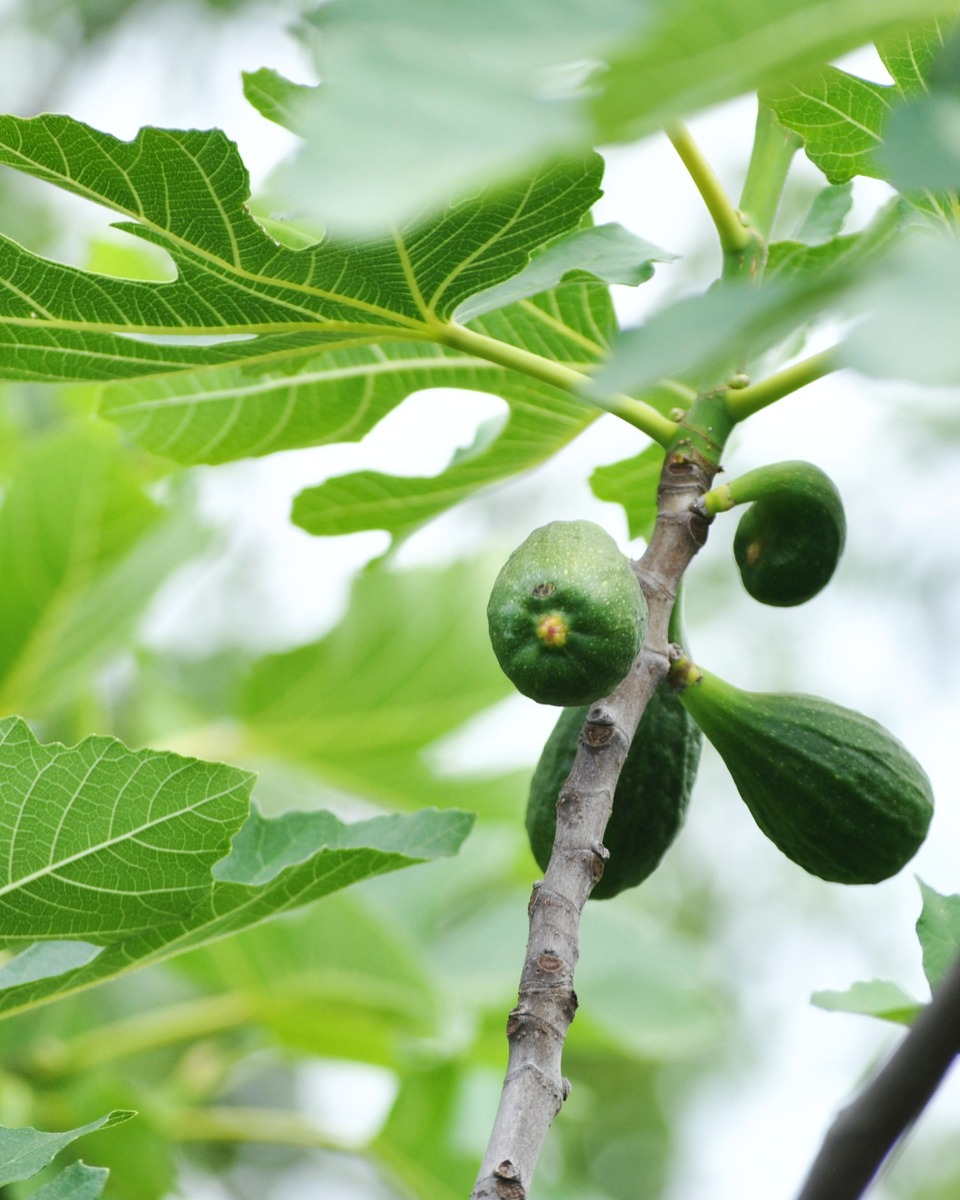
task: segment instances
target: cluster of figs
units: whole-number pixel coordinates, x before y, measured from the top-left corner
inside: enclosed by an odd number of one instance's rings
[[[759,828],[788,858],[817,877],[846,884],[876,883],[897,873],[914,855],[926,836],[934,808],[929,777],[903,744],[875,720],[824,699],[805,695],[746,692],[697,667],[683,654],[647,705],[621,772],[605,837],[610,857],[591,897],[606,899],[647,879],[676,837],[684,821],[705,735],[718,751]],[[631,670],[642,647],[647,621],[647,604],[629,560],[600,526],[583,521],[553,522],[533,531],[506,561],[494,584],[487,610],[491,642],[500,665],[519,691],[539,702],[563,707],[533,775],[526,814],[527,831],[536,862],[545,870],[553,847],[558,794],[571,770],[589,707],[614,689]],[[761,603],[792,607],[812,598],[830,581],[844,549],[846,527],[842,502],[833,481],[811,463],[794,461],[764,466],[709,491],[697,504],[709,516],[744,505],[734,541],[734,555],[745,590]]]

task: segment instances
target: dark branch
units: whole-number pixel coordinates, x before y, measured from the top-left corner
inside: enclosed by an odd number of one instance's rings
[[[893,1055],[857,1098],[839,1112],[796,1200],[858,1200],[893,1147],[931,1099],[960,1049],[960,957],[934,992],[931,1003],[923,1010]]]

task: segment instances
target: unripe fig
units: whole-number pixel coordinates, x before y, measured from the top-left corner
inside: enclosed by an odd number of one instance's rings
[[[798,694],[765,694],[743,691],[693,667],[691,678],[701,677],[682,691],[682,702],[723,759],[760,829],[794,862],[820,878],[847,884],[875,883],[894,875],[913,857],[926,836],[933,812],[932,786],[921,766],[896,738],[873,719],[823,699]]]
[[[629,562],[610,535],[592,521],[553,522],[535,530],[510,556],[494,583],[487,610],[491,643],[500,665],[519,691],[541,703],[566,706],[588,704],[610,693],[630,671],[641,648],[647,620],[647,604]]]
[[[772,606],[794,606],[811,599],[830,581],[842,554],[847,530],[841,497],[829,477],[814,465],[800,460],[775,464],[753,470],[708,494],[718,497],[714,505],[707,502],[708,511],[718,511],[736,504],[752,502],[740,520],[734,539],[734,554],[745,590],[758,601]]]
[[[616,786],[612,814],[603,837],[610,856],[590,898],[606,899],[640,883],[651,874],[675,839],[683,823],[700,756],[702,734],[674,692],[662,686],[648,702]],[[531,848],[539,866],[545,870],[550,859],[556,828],[558,794],[572,767],[589,706],[564,709],[548,739],[532,779],[526,814],[526,826]]]

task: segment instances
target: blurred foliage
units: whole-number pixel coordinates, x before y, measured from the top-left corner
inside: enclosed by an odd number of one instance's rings
[[[200,472],[171,480],[168,467],[89,423],[90,390],[7,383],[0,392],[1,662],[27,664],[0,676],[4,706],[21,710],[49,737],[73,741],[94,731],[230,761],[260,771],[257,795],[267,812],[328,807],[352,819],[389,806],[460,805],[478,810],[478,826],[463,856],[380,879],[184,956],[4,1022],[0,1056],[0,1124],[72,1130],[115,1108],[136,1109],[140,1116],[64,1152],[61,1164],[80,1154],[111,1169],[107,1197],[154,1200],[197,1187],[260,1200],[341,1187],[368,1199],[465,1196],[483,1148],[506,1057],[503,1022],[514,1001],[526,930],[525,905],[536,869],[524,840],[521,817],[536,735],[524,765],[437,771],[437,742],[488,716],[508,693],[487,647],[482,610],[492,573],[486,547],[459,546],[458,562],[423,569],[374,563],[356,581],[347,616],[328,634],[268,654],[239,640],[211,654],[161,651],[148,635],[151,609],[194,587],[213,605],[257,607],[264,589],[284,589],[286,581],[231,578],[229,599],[203,571],[231,550],[199,510],[209,479]],[[784,1028],[766,1007],[770,980],[789,956],[809,964],[810,989],[831,970],[837,982],[889,948],[881,901],[847,902],[778,862],[708,761],[687,828],[661,870],[642,890],[584,914],[585,943],[577,985],[582,1005],[563,1060],[574,1090],[546,1146],[536,1187],[545,1200],[645,1200],[670,1195],[690,1148],[682,1117],[720,1082],[726,1096]],[[697,643],[724,654],[731,624],[749,633],[738,660],[772,687],[805,670],[819,649],[833,684],[871,627],[843,619],[840,650],[823,650],[813,629],[829,610],[819,607],[805,628],[745,606],[719,527],[692,575],[690,622]],[[884,504],[911,485],[889,455],[886,495],[857,491],[849,579],[839,583],[842,604],[910,602],[911,612],[955,617],[956,594],[939,560],[915,572],[902,569],[915,537]],[[141,6],[121,1],[25,0],[5,11],[5,34],[44,41],[27,106],[54,106],[66,83],[93,69],[118,30],[139,20]],[[948,1200],[960,1187],[956,1142],[934,1136],[903,1176],[896,1165],[883,1185],[894,1200]],[[7,171],[0,182],[4,233],[39,251],[58,243],[58,216]],[[597,495],[625,505],[633,537],[649,529],[649,503],[630,493],[635,479],[650,480],[649,453],[597,473]],[[86,260],[93,271],[139,279],[169,279],[166,259],[95,242]],[[823,192],[798,239],[838,254],[848,192]],[[920,425],[956,439],[956,416],[935,407],[908,429],[883,430],[883,439],[909,449]],[[932,481],[927,510],[943,509],[951,478],[932,472],[923,436],[908,468]],[[192,8],[242,20],[253,0],[195,0]],[[364,1100],[365,1120],[342,1121],[351,1094]],[[3,1200],[24,1200],[38,1180],[3,1188]],[[943,346],[952,306],[940,304],[936,340]],[[109,504],[88,503],[92,482],[104,485]],[[25,511],[70,517],[26,525]],[[871,518],[884,536],[875,553],[868,543]],[[530,710],[504,720],[536,728]]]

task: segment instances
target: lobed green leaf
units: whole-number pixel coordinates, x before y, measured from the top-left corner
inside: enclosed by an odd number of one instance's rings
[[[917,208],[939,217],[949,212],[950,198],[942,194],[956,188],[960,180],[956,168],[945,165],[952,156],[938,130],[943,121],[939,111],[950,107],[949,101],[926,96],[950,26],[945,17],[898,31],[878,41],[878,51],[894,82],[881,85],[830,66],[818,68],[798,79],[781,81],[764,89],[762,95],[784,125],[803,136],[807,155],[835,185],[862,174],[894,183]]]
[[[924,974],[933,991],[960,957],[960,895],[944,896],[918,879],[923,901],[922,910],[915,927],[922,950]],[[824,991],[813,994],[812,1002],[819,1007],[829,1010],[864,1014],[907,1025],[911,1024],[926,1005],[911,996],[895,983],[875,981],[856,983],[844,992]]]
[[[248,176],[234,145],[219,131],[142,130],[128,143],[64,116],[25,119],[0,116],[0,162],[106,206],[125,217],[117,226],[167,252],[175,268],[174,279],[120,279],[53,263],[5,241],[0,282],[0,374],[15,379],[103,381],[101,412],[141,445],[183,463],[217,463],[299,447],[358,440],[414,390],[442,386],[488,390],[506,399],[511,415],[499,434],[462,457],[437,479],[412,481],[362,473],[306,494],[297,505],[297,521],[316,534],[382,527],[400,535],[490,483],[540,463],[577,435],[596,414],[561,390],[443,345],[450,321],[478,292],[487,295],[472,311],[473,329],[581,371],[605,354],[615,324],[609,294],[599,277],[640,281],[662,253],[618,230],[584,231],[569,244],[556,240],[576,228],[599,195],[600,157],[558,161],[497,187],[488,187],[372,241],[330,237],[295,250],[274,240],[249,212]],[[532,252],[552,242],[546,260],[524,273]],[[523,280],[506,294],[495,289],[518,274]]]
[[[923,901],[923,907],[917,923],[917,933],[923,952],[923,969],[931,988],[935,988],[960,955],[960,895],[944,896],[919,880]]]
[[[250,772],[153,750],[131,751],[111,737],[89,737],[74,747],[39,744],[19,717],[0,719],[0,860],[7,865],[0,884],[4,944],[34,943],[0,966],[0,1013],[38,1005],[249,927],[277,913],[303,905],[367,877],[455,853],[472,826],[472,815],[454,810],[386,816],[347,826],[327,812],[288,813],[269,821],[249,808]]]
[[[364,879],[457,851],[474,822],[472,814],[456,811],[425,810],[419,813],[396,815],[345,825],[328,813],[289,814],[282,822],[279,838],[264,830],[270,823],[253,811],[253,833],[245,838],[225,869],[230,879],[212,879],[205,896],[181,917],[111,942],[88,964],[31,982],[3,987],[5,967],[0,969],[0,1015],[6,1015],[65,996],[249,928],[282,912],[293,910]],[[273,841],[273,850],[285,864],[275,873],[269,871],[259,883],[256,850],[265,840]],[[304,847],[307,838],[314,837],[312,851]]]
[[[79,1161],[72,1163],[51,1180],[33,1193],[33,1200],[94,1200],[101,1195],[106,1183],[109,1171],[103,1168],[94,1168]]]
[[[137,930],[146,929],[186,914],[209,893],[211,867],[228,852],[231,839],[246,818],[253,775],[233,768],[158,751],[130,751],[114,738],[92,735],[73,747],[40,744],[21,718],[0,718],[0,863],[0,912],[6,944],[44,939],[86,939],[101,945]]]

